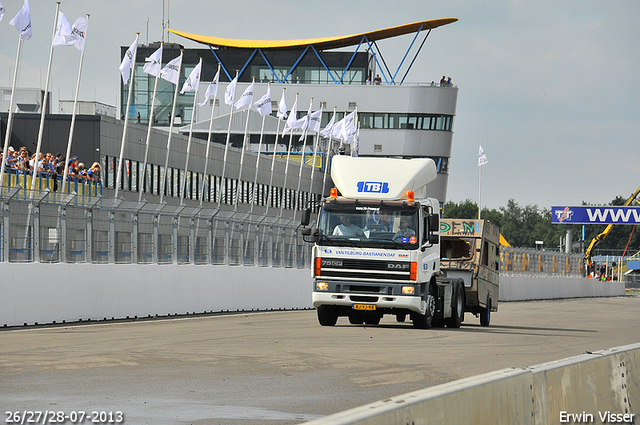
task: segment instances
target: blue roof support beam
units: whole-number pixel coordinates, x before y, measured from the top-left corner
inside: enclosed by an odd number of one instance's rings
[[[413,65],[413,64],[418,56],[427,39],[431,32],[431,29],[429,29],[424,38],[420,46],[415,54],[413,59],[409,65],[400,83],[401,86],[403,84],[405,79]]]
[[[258,49],[259,52],[267,65],[271,71],[274,78],[280,83],[284,83],[278,77],[275,71],[269,61],[264,54],[262,50],[263,49]]]
[[[333,76],[330,70],[327,66],[323,60],[320,56],[318,52],[312,44],[311,47],[315,53],[317,57],[318,58],[330,77],[331,77],[335,84],[339,84],[339,83]],[[340,80],[341,83],[342,79],[342,77]]]
[[[284,76],[283,82],[286,82],[287,79],[296,68],[299,63],[303,58],[309,49],[309,47],[312,45],[307,45],[307,46],[303,52],[291,68],[285,77]]]
[[[395,84],[395,79],[399,71],[410,51],[417,38],[421,31],[423,27],[422,25],[421,25],[409,46],[405,54],[391,80],[391,82]]]

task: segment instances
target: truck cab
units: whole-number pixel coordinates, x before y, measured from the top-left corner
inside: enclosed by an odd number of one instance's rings
[[[305,227],[302,233],[305,241],[314,243],[312,273],[313,277],[312,302],[317,311],[319,323],[324,326],[334,326],[340,316],[348,317],[351,324],[378,324],[383,314],[395,315],[398,322],[404,322],[408,316],[416,328],[429,328],[433,323],[446,322],[450,326],[459,327],[464,315],[464,285],[461,279],[436,279],[440,269],[439,200],[426,197],[425,186],[435,178],[435,165],[431,159],[403,159],[333,157],[332,178],[337,187],[321,202],[316,228]]]

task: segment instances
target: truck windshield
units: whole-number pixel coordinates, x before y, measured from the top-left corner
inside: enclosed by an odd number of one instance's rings
[[[378,247],[402,249],[418,249],[420,240],[419,235],[419,208],[389,207],[381,206],[377,207],[352,205],[335,205],[322,209],[319,218],[319,233],[320,237],[318,243],[322,245],[341,245],[371,247]]]
[[[463,238],[441,237],[440,245],[441,249],[441,260],[471,260],[475,252],[475,238]]]

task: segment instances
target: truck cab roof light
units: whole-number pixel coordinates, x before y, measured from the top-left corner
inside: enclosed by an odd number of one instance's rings
[[[415,200],[415,193],[412,191],[407,191],[407,201],[410,202],[414,202]]]
[[[338,196],[338,192],[337,188],[332,188],[330,192],[330,196],[332,199],[336,199]]]

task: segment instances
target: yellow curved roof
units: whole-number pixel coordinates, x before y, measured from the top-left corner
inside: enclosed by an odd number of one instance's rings
[[[200,35],[168,29],[175,34],[194,41],[212,46],[253,49],[298,49],[312,44],[316,49],[323,50],[333,49],[355,45],[359,44],[364,35],[370,40],[380,40],[416,32],[422,27],[422,30],[431,29],[455,22],[458,18],[443,18],[412,23],[358,34],[343,36],[293,40],[247,40],[223,38]]]

